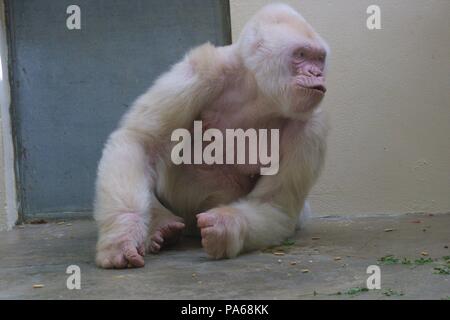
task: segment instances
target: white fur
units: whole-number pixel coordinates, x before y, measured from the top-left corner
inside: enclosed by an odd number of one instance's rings
[[[97,246],[97,265],[104,267],[123,267],[124,243],[133,244],[138,251],[148,240],[149,235],[162,221],[175,217],[172,209],[185,220],[188,229],[196,229],[195,215],[207,210],[212,215],[204,217],[217,219],[223,223],[220,230],[210,229],[209,237],[221,232],[227,232],[228,247],[220,250],[224,255],[215,257],[233,257],[244,251],[262,248],[279,243],[294,232],[299,214],[303,208],[307,194],[318,176],[323,162],[327,129],[326,122],[320,109],[304,114],[293,113],[290,104],[294,101],[288,89],[288,73],[286,52],[293,41],[306,41],[302,31],[315,35],[314,41],[326,47],[323,41],[304,20],[300,15],[288,6],[276,4],[265,7],[249,22],[237,44],[220,48],[207,44],[192,50],[168,72],[159,78],[151,88],[137,100],[131,109],[123,118],[118,129],[112,133],[105,146],[99,166],[96,188],[95,215],[99,229],[99,238]],[[277,176],[262,176],[248,195],[213,188],[214,181],[189,176],[180,168],[170,163],[170,133],[177,128],[190,128],[194,120],[221,95],[226,94],[230,79],[235,79],[237,74],[246,79],[241,95],[256,96],[249,104],[259,106],[262,113],[294,119],[292,125],[295,134],[283,139],[284,153]],[[255,45],[262,40],[265,46],[261,52],[254,52]],[[159,203],[158,196],[166,200]],[[278,25],[279,20],[285,24]]]

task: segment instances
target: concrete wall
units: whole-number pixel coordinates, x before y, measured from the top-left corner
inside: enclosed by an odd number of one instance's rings
[[[313,210],[316,214],[336,214],[357,215],[387,213],[433,212],[450,212],[450,0],[373,0],[369,1],[355,0],[338,1],[332,0],[296,0],[286,2],[299,10],[304,16],[329,43],[332,51],[327,96],[322,106],[329,111],[332,126],[326,167],[320,180],[310,196]],[[237,37],[244,24],[253,13],[269,1],[255,0],[231,0],[231,16],[233,39]],[[382,30],[369,31],[366,27],[366,8],[372,4],[380,5],[382,14]]]

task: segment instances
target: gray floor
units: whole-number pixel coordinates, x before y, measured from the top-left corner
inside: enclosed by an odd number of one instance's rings
[[[96,234],[94,222],[88,220],[20,226],[9,232],[0,232],[0,299],[24,298],[29,299],[263,299],[450,299],[450,278],[448,274],[450,263],[443,257],[450,256],[450,215],[428,215],[424,214],[392,217],[362,218],[350,219],[334,217],[312,219],[307,226],[296,235],[294,244],[289,243],[279,248],[244,255],[232,260],[212,261],[207,258],[196,240],[187,239],[175,249],[146,257],[146,267],[139,269],[117,270],[103,270],[96,268],[93,262]],[[366,285],[366,268],[373,263],[381,267],[381,290],[361,291]],[[73,264],[81,268],[81,290],[68,290],[66,286],[66,267]],[[388,265],[377,260],[388,255],[393,255]],[[405,257],[411,263],[407,264],[400,263]],[[34,289],[33,285],[44,285]]]

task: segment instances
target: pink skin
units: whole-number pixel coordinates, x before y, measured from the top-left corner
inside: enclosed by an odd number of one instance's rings
[[[143,225],[139,215],[131,213],[121,215],[119,223],[127,226],[123,235],[116,240],[114,245],[110,245],[106,250],[102,250],[102,255],[98,257],[98,262],[102,268],[115,268],[119,269],[126,268],[138,268],[144,266],[145,247],[145,225]],[[174,216],[171,216],[155,221],[155,225],[147,244],[147,251],[154,253],[159,252],[163,247],[175,243],[179,238],[185,226],[181,218]]]
[[[246,223],[242,216],[234,209],[229,207],[219,207],[197,215],[197,226],[201,229],[202,245],[208,255],[215,259],[219,259],[236,255],[241,248],[237,248],[240,239],[245,236],[246,228]]]
[[[123,239],[125,240],[119,241],[116,249],[119,254],[113,255],[107,259],[103,259],[101,265],[102,267],[107,269],[116,268],[120,269],[128,267],[144,267],[144,246],[136,247],[135,242],[129,239]]]
[[[293,71],[296,78],[296,83],[303,88],[314,90],[315,93],[323,95],[326,91],[325,82],[325,78],[323,74],[325,65],[325,59],[326,53],[322,49],[311,47],[313,46],[302,46],[296,49],[293,54]]]
[[[176,243],[179,239],[183,230],[185,227],[185,223],[175,220],[171,220],[163,223],[159,225],[155,231],[150,237],[150,241],[147,247],[147,250],[152,253],[157,253],[164,247],[172,245]]]
[[[117,258],[113,265],[122,268],[126,266],[135,267],[143,267],[145,263],[143,257],[145,253],[144,246],[136,247],[132,241],[126,241],[122,243],[122,249],[123,255],[115,257]]]
[[[144,233],[140,216],[133,213],[127,213],[122,215],[117,223],[121,224],[126,226],[125,232],[115,241],[114,245],[110,245],[102,250],[102,255],[98,256],[97,260],[101,267],[106,268],[115,268],[138,267],[144,266],[145,247],[141,238]]]

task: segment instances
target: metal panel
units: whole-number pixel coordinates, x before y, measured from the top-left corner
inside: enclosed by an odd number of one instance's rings
[[[207,41],[220,45],[230,43],[228,1],[194,0],[127,0],[78,0],[74,2],[81,8],[81,30],[68,30],[66,26],[66,9],[73,1],[57,0],[14,0],[6,2],[10,37],[13,104],[13,115],[16,139],[16,150],[21,214],[23,218],[49,217],[66,217],[91,211],[94,189],[95,174],[102,147],[109,133],[115,128],[119,119],[136,97],[147,89],[155,78],[173,63],[181,58],[188,49]]]

